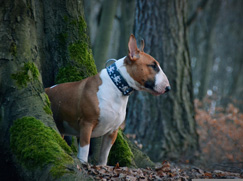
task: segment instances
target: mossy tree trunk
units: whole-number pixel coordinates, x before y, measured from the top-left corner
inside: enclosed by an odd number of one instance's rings
[[[77,49],[84,47],[85,58],[90,59],[89,49],[79,36],[83,28],[78,24],[82,22],[82,4],[78,1],[59,0],[47,1],[30,0],[26,1],[13,0],[13,1],[4,0],[0,2],[0,67],[0,141],[1,163],[0,175],[1,179],[12,180],[10,179],[37,180],[71,179],[81,178],[83,174],[75,167],[79,163],[76,157],[57,133],[58,132],[52,117],[48,98],[44,92],[43,85],[47,86],[54,83],[55,76],[58,71],[70,57],[75,60],[78,57],[72,57],[72,53]],[[85,72],[90,70],[84,69],[80,64],[76,62],[79,66],[74,71],[81,69]],[[96,69],[87,63],[87,66],[96,71]],[[66,26],[72,26],[77,28],[70,28]],[[40,143],[36,141],[43,139]],[[68,44],[65,41],[73,42]],[[26,146],[20,149],[22,145]],[[62,51],[66,47],[66,51]]]
[[[194,117],[193,94],[191,67],[187,42],[187,31],[185,22],[186,16],[186,9],[187,1],[181,0],[182,1],[173,0],[169,1],[165,0],[150,1],[142,0],[137,1],[135,24],[135,35],[138,39],[143,37],[145,41],[145,52],[149,53],[159,61],[171,84],[172,90],[167,94],[156,97],[142,92],[135,92],[131,97],[128,104],[128,109],[126,125],[126,132],[136,134],[138,142],[143,144],[143,150],[149,155],[152,160],[174,159],[185,158],[189,159],[198,148],[198,134],[197,136]]]
[[[46,0],[42,1],[35,0],[21,1],[16,0],[12,1],[5,0],[0,2],[0,37],[1,41],[0,46],[0,147],[1,157],[0,162],[1,166],[0,173],[0,177],[7,180],[19,179],[28,180],[39,180],[67,179],[72,180],[85,178],[87,177],[84,173],[77,170],[76,165],[80,163],[73,152],[61,138],[53,120],[51,113],[49,100],[43,89],[56,83],[79,80],[97,73],[86,33],[86,25],[82,15],[83,10],[81,1],[57,0],[50,1]],[[8,175],[10,171],[15,174]]]

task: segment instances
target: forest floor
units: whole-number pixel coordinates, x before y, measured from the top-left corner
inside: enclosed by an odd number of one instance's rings
[[[150,168],[137,168],[119,167],[119,163],[115,166],[103,166],[87,165],[83,165],[81,169],[78,165],[77,167],[80,171],[84,171],[85,173],[89,175],[95,180],[128,180],[132,181],[139,180],[180,180],[203,179],[243,179],[243,173],[238,173],[230,172],[219,170],[213,170],[209,171],[201,169],[197,167],[189,165],[172,163],[165,161],[162,163],[157,165],[154,169]]]
[[[195,116],[197,124],[197,130],[199,137],[199,142],[201,150],[200,155],[201,159],[193,164],[203,166],[194,166],[186,162],[183,164],[165,161],[159,164],[157,164],[155,168],[137,168],[119,167],[119,163],[115,166],[104,166],[84,165],[81,169],[78,165],[78,168],[86,173],[96,180],[180,180],[203,179],[243,179],[243,130],[243,112],[234,104],[229,104],[224,108],[215,106],[215,100],[207,98],[202,102],[195,100],[195,108],[196,114]],[[213,163],[219,163],[217,164],[211,164]]]

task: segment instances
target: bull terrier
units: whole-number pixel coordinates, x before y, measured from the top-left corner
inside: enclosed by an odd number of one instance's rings
[[[61,134],[67,135],[71,135],[79,137],[78,159],[83,163],[87,163],[90,144],[90,138],[103,136],[100,153],[99,161],[99,165],[106,165],[108,156],[111,148],[116,139],[119,126],[120,126],[125,119],[127,102],[129,96],[133,90],[142,90],[150,93],[154,95],[160,95],[170,90],[169,81],[157,61],[151,56],[143,51],[144,43],[142,40],[140,49],[138,49],[135,37],[132,34],[129,39],[128,48],[128,55],[118,60],[108,67],[102,70],[98,74],[80,81],[60,84],[44,89],[50,100],[54,119]]]

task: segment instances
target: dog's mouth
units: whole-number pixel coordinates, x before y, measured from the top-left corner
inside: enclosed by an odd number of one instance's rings
[[[146,89],[144,86],[143,91],[145,91],[152,94],[152,95],[157,96],[161,95],[165,93],[165,91],[163,91],[159,92],[153,89],[147,88]]]
[[[155,91],[154,91],[150,93],[153,94],[151,95],[158,96],[164,94],[166,92],[160,92],[162,93]]]
[[[155,96],[158,96],[164,94],[166,91],[159,92],[155,90],[152,90],[151,94]]]

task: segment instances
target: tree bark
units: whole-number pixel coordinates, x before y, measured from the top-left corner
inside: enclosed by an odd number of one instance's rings
[[[47,95],[44,93],[43,84],[50,85],[54,82],[54,75],[67,57],[62,54],[58,51],[60,40],[59,36],[62,31],[65,24],[64,16],[75,19],[82,15],[82,5],[77,1],[40,1],[36,0],[24,1],[13,0],[15,1],[4,0],[0,2],[0,37],[1,41],[0,46],[0,128],[0,137],[1,167],[0,172],[3,179],[44,180],[51,180],[60,179],[65,180],[70,179],[85,178],[86,176],[75,167],[79,163],[75,154],[67,153],[65,149],[70,150],[58,134],[54,134],[58,132],[50,111],[50,105]],[[36,123],[40,124],[42,129],[54,136],[58,141],[47,139],[38,145],[34,143],[29,143],[28,148],[33,148],[33,151],[27,153],[26,149],[18,150],[22,144],[28,144],[28,138],[42,139],[51,135],[44,135],[40,132],[31,131],[30,135],[26,136],[26,131],[29,130],[28,125],[24,125],[23,130],[16,125],[33,119]],[[46,156],[38,158],[31,153],[36,151],[33,146],[35,146],[39,149],[38,154],[44,152],[52,146],[51,142],[55,145],[57,150],[52,149],[52,154],[47,153]],[[68,157],[73,164],[62,163],[63,158],[58,155],[58,150]],[[44,164],[40,165],[38,163],[32,167],[34,161],[39,159]],[[75,39],[75,34],[71,34],[71,39]],[[55,162],[52,156],[56,157],[59,160]],[[12,177],[12,171],[17,174]],[[52,160],[45,163],[45,159]],[[69,55],[66,50],[65,55]],[[13,136],[18,134],[18,138]],[[8,174],[3,174],[7,170]]]
[[[135,133],[139,142],[143,144],[143,150],[150,156],[152,160],[174,159],[185,158],[190,159],[198,148],[198,136],[196,132],[194,116],[193,96],[193,92],[191,70],[191,66],[187,42],[186,16],[187,8],[187,1],[172,1],[160,0],[154,1],[138,0],[136,5],[135,34],[136,37],[145,40],[145,52],[151,55],[160,62],[162,68],[169,79],[172,89],[168,94],[157,97],[141,92],[135,92],[130,98],[128,105],[125,133]]]
[[[102,62],[102,60],[100,56],[102,52],[97,55],[98,57],[97,61],[101,61],[102,65],[101,65],[100,69],[104,68],[105,62],[107,59],[112,58],[118,59],[125,56],[127,53],[127,45],[130,34],[133,32],[133,28],[135,12],[135,0],[126,0],[117,2],[117,8],[113,7],[112,11],[108,10],[105,11],[104,9],[106,1],[96,1],[84,0],[85,10],[85,15],[87,23],[89,30],[89,34],[91,39],[91,43],[93,48],[94,53],[98,42],[102,39],[105,40],[101,44],[101,49],[107,51],[105,57]],[[109,14],[109,19],[105,19],[104,21],[100,20],[104,13]],[[108,29],[108,24],[112,25],[110,32],[108,32],[109,28]],[[113,10],[117,10],[113,16]],[[109,37],[104,37],[104,35],[109,35]],[[100,27],[104,27],[103,29]]]
[[[107,59],[108,50],[108,46],[110,42],[111,32],[112,34],[112,28],[116,11],[117,7],[117,0],[111,0],[113,1],[105,0],[104,0],[103,4],[101,17],[100,24],[96,38],[94,46],[94,57],[98,71],[99,71],[104,68],[105,63]]]
[[[135,4],[136,6],[135,0],[123,0],[121,4],[121,9],[120,28],[120,32],[119,47],[118,58],[125,57],[123,56],[127,55],[128,50],[128,46],[127,48],[129,38],[133,31],[135,14]]]

